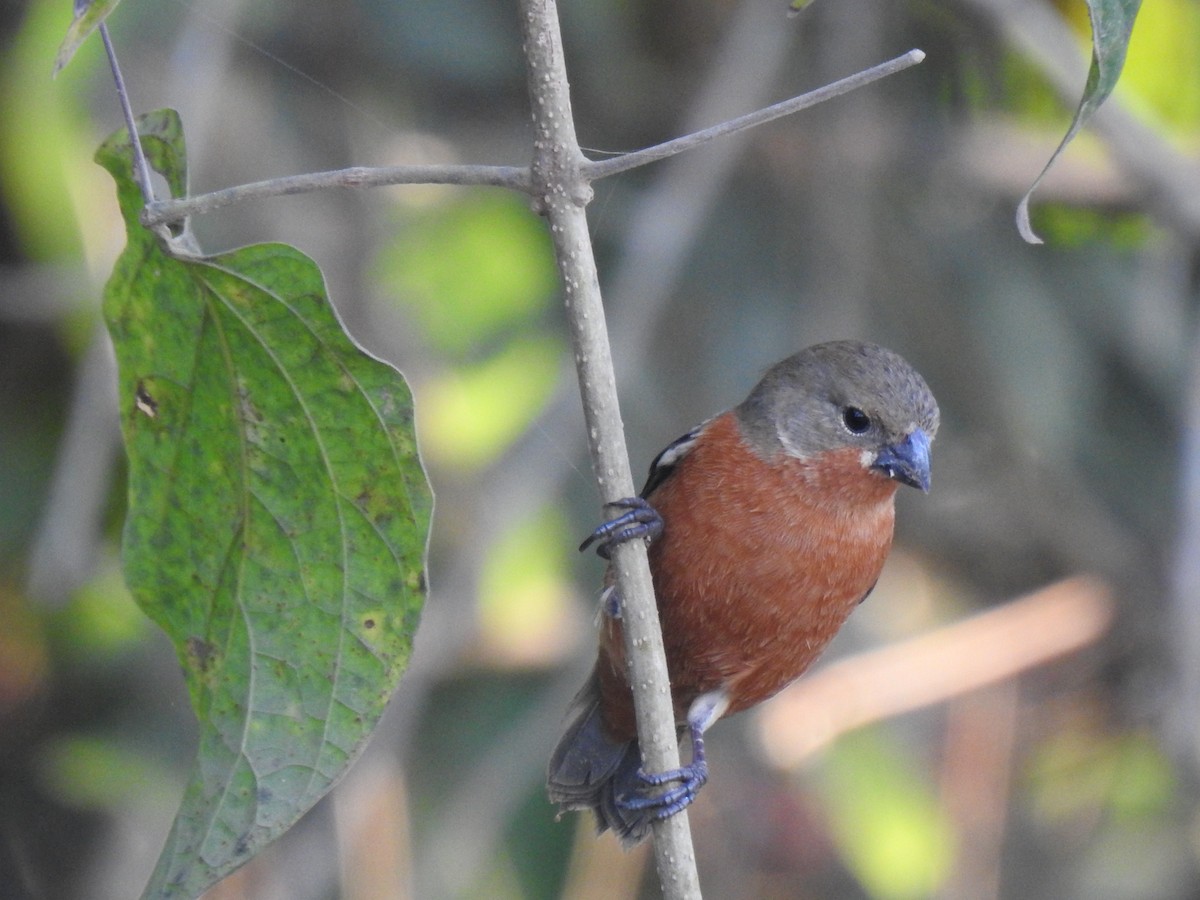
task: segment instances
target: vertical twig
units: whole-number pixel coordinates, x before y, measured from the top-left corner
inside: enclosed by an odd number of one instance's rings
[[[534,203],[548,221],[563,284],[594,471],[605,503],[635,494],[623,432],[603,308],[585,211],[592,190],[579,171],[585,160],[576,139],[555,0],[522,0],[521,9],[524,46],[535,131],[533,167]],[[644,764],[649,771],[664,771],[679,766],[678,749],[664,653],[646,552],[640,541],[618,545],[612,558],[623,599],[623,625]],[[664,896],[672,900],[700,897],[688,818],[682,813],[657,822],[654,829],[656,862]]]
[[[118,95],[119,101],[133,150],[135,163],[135,177],[141,189],[144,201],[147,206],[153,204],[155,200],[149,167],[140,140],[132,108],[111,39],[106,24],[102,21],[99,26],[99,32],[103,42]]]

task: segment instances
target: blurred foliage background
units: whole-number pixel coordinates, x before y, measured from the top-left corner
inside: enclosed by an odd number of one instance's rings
[[[599,184],[591,213],[635,468],[693,423],[738,401],[770,362],[816,340],[858,335],[899,349],[927,376],[943,407],[932,494],[901,498],[897,546],[883,581],[812,675],[762,709],[724,722],[710,734],[714,776],[692,815],[706,895],[725,898],[1190,898],[1200,894],[1200,363],[1196,347],[1200,225],[1200,3],[1158,0],[1141,10],[1121,87],[1034,198],[1040,249],[1020,243],[1013,208],[1063,133],[1086,76],[1086,14],[1082,3],[958,0],[945,4],[825,0],[792,20],[771,0],[564,0],[561,8],[580,140],[596,154],[635,149],[823,84],[917,46],[929,55],[917,69],[751,134]],[[366,756],[341,785],[279,844],[210,894],[221,898],[651,898],[658,894],[645,850],[625,855],[578,816],[555,823],[541,781],[566,705],[590,664],[600,563],[573,550],[599,517],[547,237],[522,200],[494,190],[415,187],[285,198],[220,212],[194,224],[206,250],[269,239],[293,242],[320,262],[349,331],[414,382],[424,455],[439,497],[430,564],[432,590],[411,668]],[[122,898],[138,894],[169,826],[193,752],[193,723],[173,654],[124,593],[118,563],[124,483],[109,350],[97,320],[100,291],[123,237],[111,184],[90,155],[121,120],[96,40],[53,82],[50,65],[72,12],[63,0],[0,4],[0,737],[0,897]],[[446,161],[524,164],[531,139],[514,4],[480,0],[433,3],[126,0],[110,22],[137,110],[176,106],[188,132],[193,191],[338,166]]]

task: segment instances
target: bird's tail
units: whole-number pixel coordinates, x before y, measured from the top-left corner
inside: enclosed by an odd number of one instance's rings
[[[653,816],[643,810],[630,810],[619,805],[618,798],[636,796],[645,787],[638,774],[642,764],[640,749],[636,739],[624,742],[614,740],[606,734],[601,718],[598,678],[594,672],[573,702],[570,722],[551,757],[548,769],[547,787],[550,800],[559,805],[561,811],[591,809],[596,816],[598,832],[612,829],[627,848],[649,836]]]

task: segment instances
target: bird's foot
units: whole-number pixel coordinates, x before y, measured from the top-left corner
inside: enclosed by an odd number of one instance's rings
[[[653,540],[661,535],[663,530],[663,521],[660,515],[643,497],[632,497],[611,502],[609,506],[625,510],[626,511],[597,527],[581,544],[578,550],[582,552],[595,543],[598,555],[605,560],[609,559],[612,547],[617,544],[636,539]]]
[[[616,805],[628,811],[642,812],[654,819],[665,819],[678,813],[690,805],[708,779],[708,769],[705,752],[704,733],[729,708],[730,698],[724,687],[700,695],[690,704],[688,712],[688,730],[691,741],[691,762],[687,765],[660,773],[650,774],[639,768],[636,774],[642,787],[634,793],[617,796]],[[668,788],[658,794],[647,790],[664,786]]]
[[[695,799],[700,789],[708,781],[708,767],[703,757],[685,766],[662,773],[637,772],[639,779],[648,787],[670,786],[665,791],[655,794],[641,793],[631,796],[627,795],[617,798],[617,804],[627,810],[649,812],[654,818],[664,819],[676,814],[689,806]]]
[[[670,785],[666,790],[656,794],[645,792],[618,798],[616,803],[626,809],[649,812],[654,818],[663,819],[676,814],[689,806],[695,799],[700,789],[708,781],[708,768],[704,749],[703,732],[709,726],[714,711],[718,717],[724,706],[716,706],[716,699],[725,697],[723,692],[701,695],[689,711],[689,728],[692,746],[692,759],[688,765],[660,773],[647,773],[643,770],[637,771],[638,779],[648,788]]]

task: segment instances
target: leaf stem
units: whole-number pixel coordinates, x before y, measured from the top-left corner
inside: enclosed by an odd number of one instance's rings
[[[127,90],[121,72],[115,50],[105,22],[101,22],[98,27],[108,59],[126,126],[129,133],[134,155],[134,176],[141,190],[145,204],[149,207],[156,203],[148,164],[141,143]]]

